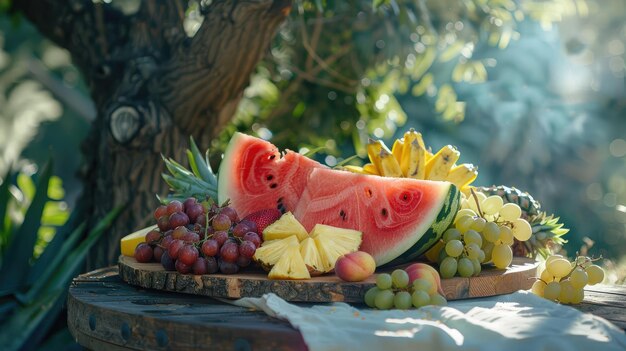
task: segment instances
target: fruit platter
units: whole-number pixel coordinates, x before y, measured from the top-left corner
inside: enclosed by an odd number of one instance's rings
[[[557,218],[544,212],[531,195],[507,186],[478,187],[472,184],[477,178],[478,168],[471,164],[457,164],[461,153],[451,144],[434,153],[426,146],[420,133],[411,128],[389,148],[380,140],[370,140],[367,145],[368,163],[330,168],[296,152],[280,150],[270,142],[237,132],[231,139],[217,173],[209,165],[208,152],[203,156],[192,139],[188,157],[188,168],[172,159],[163,158],[169,174],[162,175],[172,191],[154,211],[153,224],[121,239],[120,275],[127,283],[148,288],[224,298],[258,297],[271,292],[289,301],[312,302],[346,301],[380,309],[404,309],[443,304],[448,300],[507,294],[523,288],[560,303],[578,303],[584,298],[583,286],[601,281],[604,274],[590,257],[578,257],[573,262],[553,253],[564,241],[562,237],[567,231]]]

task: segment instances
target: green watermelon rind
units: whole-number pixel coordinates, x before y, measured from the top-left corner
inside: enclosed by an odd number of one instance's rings
[[[460,207],[460,192],[456,186],[451,183],[446,199],[443,203],[441,208],[435,220],[428,230],[423,234],[421,238],[401,255],[389,262],[384,264],[384,266],[393,266],[410,262],[415,261],[437,243],[441,238],[443,234],[450,226],[453,222]]]
[[[234,152],[235,149],[240,147],[240,142],[237,141],[246,135],[236,132],[232,137],[227,147],[224,152],[224,157],[221,161],[220,166],[218,172],[218,203],[221,204],[229,200],[229,196],[227,193],[231,186],[231,177],[228,171],[232,169],[231,163],[233,158],[231,156]]]

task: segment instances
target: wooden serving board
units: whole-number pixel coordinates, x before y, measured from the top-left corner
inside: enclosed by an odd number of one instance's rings
[[[165,271],[160,263],[138,263],[133,257],[119,256],[119,275],[125,282],[142,287],[168,291],[223,298],[258,297],[271,292],[288,301],[301,302],[327,302],[340,301],[356,303],[362,303],[365,292],[375,285],[373,276],[362,282],[344,282],[332,274],[313,278],[309,280],[271,280],[267,278],[267,273],[261,270],[251,270],[231,275],[218,274],[204,275],[183,274],[173,271]],[[442,287],[448,300],[463,299],[507,294],[522,289],[529,289],[533,283],[531,277],[535,277],[537,265],[533,260],[515,257],[511,266],[506,271],[493,268],[484,268],[479,277],[442,279]]]

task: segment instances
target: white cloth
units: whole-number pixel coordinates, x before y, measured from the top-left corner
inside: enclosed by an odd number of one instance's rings
[[[303,335],[304,340],[311,351],[324,350],[385,350],[389,351],[404,350],[491,350],[522,351],[626,350],[626,336],[624,331],[602,318],[551,302],[525,291],[520,291],[512,294],[478,299],[451,301],[447,307],[428,306],[419,309],[382,311],[367,309],[357,309],[345,303],[338,303],[301,307],[287,302],[274,294],[267,294],[260,298],[246,298],[235,301],[236,305],[261,310],[273,317],[286,320]]]

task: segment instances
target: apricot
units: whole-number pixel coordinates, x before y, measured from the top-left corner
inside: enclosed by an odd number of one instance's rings
[[[336,261],[335,268],[335,274],[341,279],[345,281],[352,282],[362,281],[366,279],[375,272],[376,264],[372,256],[366,252],[360,251],[356,251],[342,256]]]

